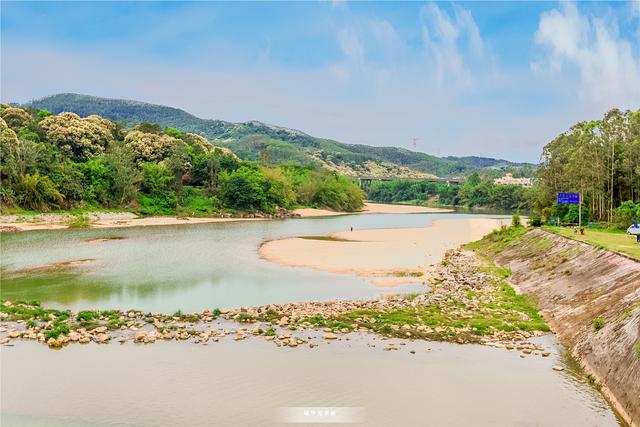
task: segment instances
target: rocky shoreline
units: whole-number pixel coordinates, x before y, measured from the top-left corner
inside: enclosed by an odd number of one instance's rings
[[[186,314],[177,312],[172,315],[115,310],[70,312],[43,308],[35,303],[4,302],[0,308],[0,344],[13,345],[22,340],[35,340],[56,349],[72,344],[105,343],[113,342],[149,344],[159,341],[180,341],[202,344],[214,343],[227,337],[238,341],[257,336],[280,346],[294,348],[305,344],[312,348],[320,341],[347,340],[352,333],[368,334],[391,343],[391,339],[416,339],[481,344],[520,352],[522,357],[533,355],[548,356],[549,352],[528,339],[548,333],[548,329],[526,297],[516,295],[504,280],[504,272],[497,271],[470,251],[452,250],[447,253],[442,263],[433,267],[429,274],[430,289],[423,293],[400,295],[373,300],[361,300],[275,304],[231,310],[218,309]],[[394,345],[388,344],[385,350],[399,349]]]

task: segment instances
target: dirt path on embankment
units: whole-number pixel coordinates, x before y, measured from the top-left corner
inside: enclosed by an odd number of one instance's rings
[[[560,340],[573,354],[602,389],[603,393],[626,421],[634,427],[640,426],[640,263],[629,258],[554,234],[538,229],[529,232],[512,244],[508,245],[496,258],[497,263],[510,268],[513,273],[510,282],[523,292],[537,296],[538,305],[545,319]]]

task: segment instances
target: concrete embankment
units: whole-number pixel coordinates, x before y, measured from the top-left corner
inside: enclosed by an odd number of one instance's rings
[[[582,365],[590,377],[626,421],[633,427],[640,426],[640,262],[619,254],[537,229],[529,232],[510,244],[496,256],[496,262],[511,269],[513,274],[510,280],[519,291],[536,296],[542,314],[551,328]]]

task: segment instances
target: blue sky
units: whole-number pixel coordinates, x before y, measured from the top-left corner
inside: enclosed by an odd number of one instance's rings
[[[411,147],[411,138],[417,138],[417,150],[439,155],[479,155],[537,162],[542,145],[577,121],[597,118],[612,107],[640,109],[640,2],[245,2],[1,2],[1,101],[22,102],[62,91],[141,100],[179,107],[202,117],[236,121],[259,120],[346,142]]]

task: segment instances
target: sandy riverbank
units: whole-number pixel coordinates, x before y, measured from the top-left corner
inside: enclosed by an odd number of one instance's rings
[[[137,217],[133,214],[127,213],[121,214],[100,214],[94,215],[89,228],[96,229],[119,228],[149,226],[162,226],[195,224],[224,222],[245,221],[257,221],[266,219],[264,218],[205,218],[183,217],[164,216],[158,217]],[[0,231],[24,231],[47,230],[56,230],[69,228],[67,224],[70,217],[67,215],[60,214],[57,218],[51,214],[45,219],[32,221],[4,221],[0,222]]]
[[[298,238],[289,238],[270,241],[262,245],[259,251],[261,256],[268,260],[291,266],[311,268],[331,272],[374,276],[378,275],[397,275],[413,273],[425,273],[425,269],[430,265],[440,261],[447,250],[456,248],[462,244],[477,240],[503,224],[508,224],[511,219],[471,218],[434,221],[431,226],[418,228],[382,229],[345,231],[325,236]],[[407,276],[392,282],[378,283],[381,287],[407,281]]]
[[[395,214],[418,213],[441,213],[454,212],[453,210],[449,209],[407,205],[398,205],[366,202],[362,211],[353,213],[345,212],[338,212],[325,209],[305,208],[297,209],[293,212],[303,217],[310,217],[331,216],[355,214],[360,214],[365,213],[370,214],[374,213]]]
[[[270,218],[251,218],[189,217],[162,216],[146,217],[138,217],[132,213],[122,212],[120,213],[100,213],[88,214],[91,220],[91,227],[95,229],[178,225],[265,220]],[[67,224],[73,216],[66,214],[42,214],[35,216],[28,216],[12,215],[0,216],[0,231],[20,231],[55,230],[69,228]],[[377,204],[373,203],[366,203],[362,211],[354,214],[377,213],[424,213],[449,212],[451,210],[416,206]],[[331,211],[322,209],[304,208],[293,211],[294,216],[305,218],[327,216],[344,215],[349,213]]]

